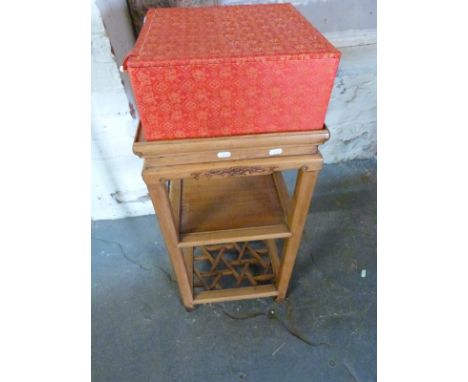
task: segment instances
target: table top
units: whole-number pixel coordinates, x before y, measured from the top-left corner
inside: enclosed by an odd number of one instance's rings
[[[309,147],[315,147],[326,142],[331,136],[325,124],[322,130],[316,130],[293,132],[256,134],[221,137],[197,138],[170,140],[147,141],[144,137],[140,123],[137,129],[133,145],[133,151],[137,156],[144,157],[159,157],[167,155],[176,155],[214,152],[218,153],[228,151],[239,150],[244,153],[265,149],[272,150],[279,149],[291,151],[291,149],[300,147],[304,148]],[[298,154],[305,154],[301,152]]]

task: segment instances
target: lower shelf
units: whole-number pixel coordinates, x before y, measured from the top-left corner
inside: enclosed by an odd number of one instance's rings
[[[189,178],[181,180],[179,206],[173,210],[179,211],[179,247],[187,247],[220,243],[230,243],[242,241],[261,240],[292,237],[287,224],[287,210],[289,203],[289,197],[280,172],[273,175],[243,176],[204,178],[197,179]]]

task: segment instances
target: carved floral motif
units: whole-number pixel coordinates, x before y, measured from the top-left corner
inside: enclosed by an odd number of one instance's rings
[[[216,169],[209,170],[205,172],[197,172],[190,174],[195,180],[202,176],[210,177],[219,176],[223,177],[238,176],[255,175],[268,174],[274,171],[275,167],[266,167],[254,166],[246,167],[239,166],[237,167],[232,167],[228,168]]]

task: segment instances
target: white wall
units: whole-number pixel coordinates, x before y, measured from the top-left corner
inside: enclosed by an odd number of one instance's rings
[[[118,71],[118,67],[133,44],[130,21],[126,12],[126,0],[97,0],[97,4],[92,0],[92,183],[92,219],[112,219],[150,214],[154,213],[145,185],[141,178],[142,161],[132,153],[132,143],[137,121],[131,114],[132,95],[126,77]],[[331,132],[331,140],[321,148],[326,163],[361,158],[368,158],[376,155],[376,34],[375,29],[336,31],[334,26],[328,33],[324,33],[343,53],[326,120]],[[306,16],[314,1],[307,3],[307,12],[298,7]]]
[[[122,63],[127,54],[133,47],[135,42],[135,38],[130,16],[128,10],[126,0],[95,0],[100,15],[107,35],[111,43],[113,54],[117,63]],[[133,109],[136,113],[135,103],[128,76],[121,75],[125,91]]]
[[[146,198],[147,190],[140,176],[142,163],[132,152],[132,142],[137,120],[132,118],[130,111],[129,100],[123,85],[115,58],[111,51],[111,45],[99,10],[93,0],[92,5],[92,112],[91,120],[92,134],[92,219],[112,219],[154,213]]]
[[[366,42],[370,45],[357,45],[346,46],[353,43],[353,40],[346,42],[344,37],[341,42],[344,46],[339,48],[342,53],[342,57],[337,75],[326,118],[326,123],[331,133],[331,138],[321,149],[326,163],[331,163],[348,160],[370,158],[376,156],[377,148],[377,123],[376,114],[377,110],[376,97],[376,44],[372,42],[376,33],[368,33],[369,38]],[[340,41],[337,37],[335,45],[340,45]],[[360,38],[355,34],[355,40]],[[333,36],[329,36],[332,42]]]

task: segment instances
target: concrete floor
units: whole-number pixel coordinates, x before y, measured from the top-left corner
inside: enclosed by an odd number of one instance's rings
[[[291,282],[287,301],[279,306],[272,298],[201,306],[192,312],[186,312],[179,300],[177,287],[170,277],[168,257],[154,215],[120,220],[92,222],[92,381],[202,381],[206,382],[241,381],[376,381],[376,163],[373,159],[326,166],[320,176]],[[287,184],[292,188],[294,173],[286,173]],[[275,314],[266,314],[273,309]]]

